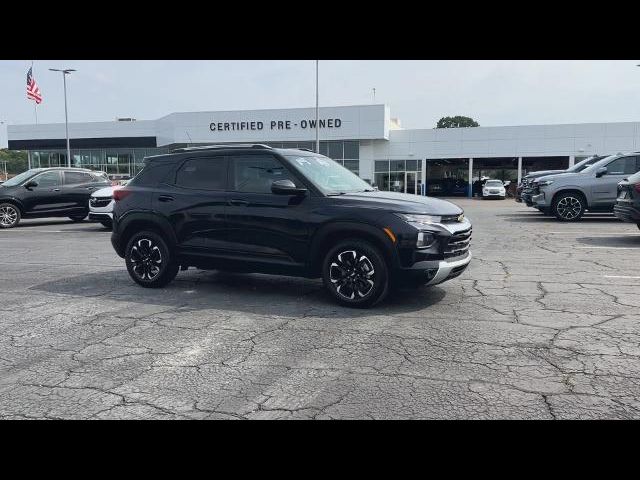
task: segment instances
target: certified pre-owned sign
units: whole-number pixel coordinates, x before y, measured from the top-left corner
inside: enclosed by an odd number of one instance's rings
[[[261,130],[265,129],[265,122],[259,121],[242,121],[240,122],[211,122],[209,127],[211,131],[234,131]],[[267,128],[271,130],[290,130],[298,128],[303,129],[316,129],[316,119],[303,119],[297,122],[289,120],[272,120],[266,124]],[[330,118],[328,119],[320,119],[318,122],[318,128],[340,128],[342,123],[341,118]]]

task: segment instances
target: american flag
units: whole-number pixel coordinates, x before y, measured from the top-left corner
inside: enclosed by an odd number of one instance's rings
[[[33,100],[39,105],[42,101],[42,96],[38,86],[33,77],[32,72],[32,67],[30,67],[27,74],[27,98]]]

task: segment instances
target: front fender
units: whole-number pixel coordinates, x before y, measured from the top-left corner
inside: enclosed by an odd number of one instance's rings
[[[0,196],[0,203],[9,202],[14,204],[18,206],[22,214],[23,212],[24,214],[25,209],[24,205],[20,200],[15,197],[7,195],[3,196]]]

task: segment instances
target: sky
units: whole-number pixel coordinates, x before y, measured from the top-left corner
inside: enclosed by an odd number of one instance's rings
[[[319,93],[321,106],[368,104],[375,102],[389,105],[392,117],[398,117],[403,128],[432,128],[442,116],[464,115],[472,117],[483,126],[630,121],[640,121],[640,61],[493,61],[481,60],[459,61],[337,61],[321,60],[319,70]],[[35,60],[34,75],[44,99],[37,112],[39,123],[64,122],[64,100],[61,73],[51,72],[47,68],[73,68],[77,70],[67,80],[69,122],[103,121],[123,117],[155,119],[173,112],[308,107],[315,106],[315,60],[287,61],[139,61]],[[31,64],[30,60],[0,61],[0,123],[0,147],[6,147],[6,125],[35,123],[34,102],[26,99],[26,72]]]

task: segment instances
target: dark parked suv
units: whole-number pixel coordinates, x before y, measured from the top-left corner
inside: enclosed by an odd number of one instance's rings
[[[382,300],[392,285],[403,283],[415,285],[435,285],[460,275],[470,263],[471,225],[459,207],[447,201],[408,194],[377,191],[359,177],[329,158],[301,149],[276,149],[261,145],[237,145],[180,149],[169,154],[146,158],[143,170],[125,187],[114,191],[114,201],[112,244],[119,255],[124,258],[129,274],[135,282],[146,287],[160,287],[170,282],[180,270],[190,267],[322,278],[330,294],[343,305],[365,307]]]
[[[22,218],[61,217],[68,217],[75,221],[82,221],[88,214],[89,210],[88,201],[93,191],[110,185],[107,175],[101,172],[77,168],[56,168],[30,169],[4,182],[0,187],[0,228],[8,228],[15,227]]]
[[[628,222],[636,223],[640,230],[640,171],[618,183],[618,195],[614,209],[614,213],[620,220]]]

